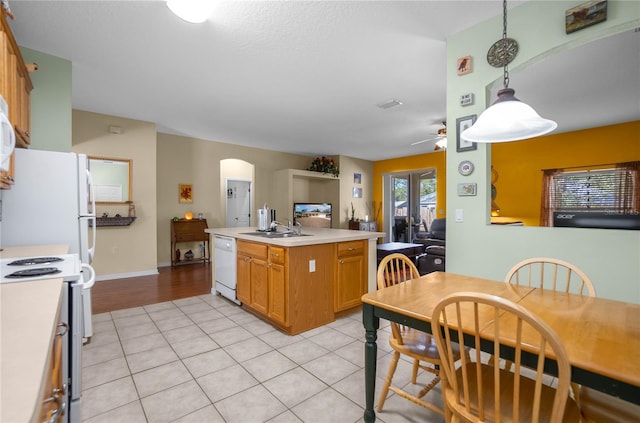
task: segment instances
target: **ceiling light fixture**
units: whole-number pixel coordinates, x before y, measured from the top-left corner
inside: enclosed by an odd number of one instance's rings
[[[167,7],[176,15],[187,22],[194,23],[202,23],[209,19],[213,11],[215,4],[214,0],[166,0]]]
[[[487,55],[488,62],[495,67],[503,67],[503,89],[499,90],[495,102],[480,115],[475,124],[461,133],[461,138],[469,142],[492,143],[514,141],[526,139],[544,135],[556,129],[558,123],[541,117],[534,109],[514,96],[515,90],[508,87],[509,81],[508,64],[516,57],[518,46],[516,41],[507,37],[507,11],[506,0],[503,0],[503,38],[491,46]]]
[[[399,106],[403,104],[402,102],[396,99],[391,99],[384,102],[380,103],[376,105],[378,108],[384,109],[388,109],[394,107]]]

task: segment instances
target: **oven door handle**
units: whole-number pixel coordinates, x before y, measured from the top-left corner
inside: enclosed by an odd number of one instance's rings
[[[92,288],[95,283],[95,270],[89,264],[83,263],[81,265],[81,269],[85,271],[85,269],[89,271],[90,275],[89,279],[84,281],[83,288],[84,289],[88,289]]]

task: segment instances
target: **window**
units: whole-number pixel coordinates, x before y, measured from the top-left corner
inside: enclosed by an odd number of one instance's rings
[[[553,212],[602,212],[612,214],[635,214],[640,213],[640,185],[639,168],[640,162],[631,162],[612,165],[607,167],[601,166],[591,168],[569,169],[556,169],[544,170],[543,183],[541,222],[541,226],[552,226],[553,218]]]

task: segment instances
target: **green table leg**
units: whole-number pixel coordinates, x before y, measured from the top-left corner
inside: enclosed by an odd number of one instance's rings
[[[363,322],[366,332],[365,336],[366,340],[365,345],[365,385],[366,405],[364,415],[364,421],[368,423],[373,423],[375,420],[374,403],[375,381],[376,377],[377,337],[377,331],[379,327],[379,318],[374,315],[374,306],[367,304],[363,304]]]

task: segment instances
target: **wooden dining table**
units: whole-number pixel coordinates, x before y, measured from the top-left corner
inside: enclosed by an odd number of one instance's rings
[[[380,318],[395,322],[430,333],[432,312],[436,304],[445,296],[459,292],[478,292],[497,296],[508,299],[523,306],[549,325],[559,336],[567,352],[571,366],[572,381],[640,405],[640,305],[525,286],[518,286],[507,283],[443,272],[434,272],[406,282],[365,294],[362,298],[363,304],[363,322],[365,329],[365,382],[366,404],[364,415],[365,422],[375,422],[374,395],[376,374],[377,334]],[[481,348],[488,353],[493,353],[492,324],[488,322],[481,332],[482,339]],[[547,356],[549,365],[544,368],[550,374],[555,376],[555,364],[552,357]],[[501,328],[509,328],[511,316],[503,315],[500,319]],[[501,346],[501,353],[507,359],[513,351],[507,344]],[[533,351],[533,361],[538,351]]]

